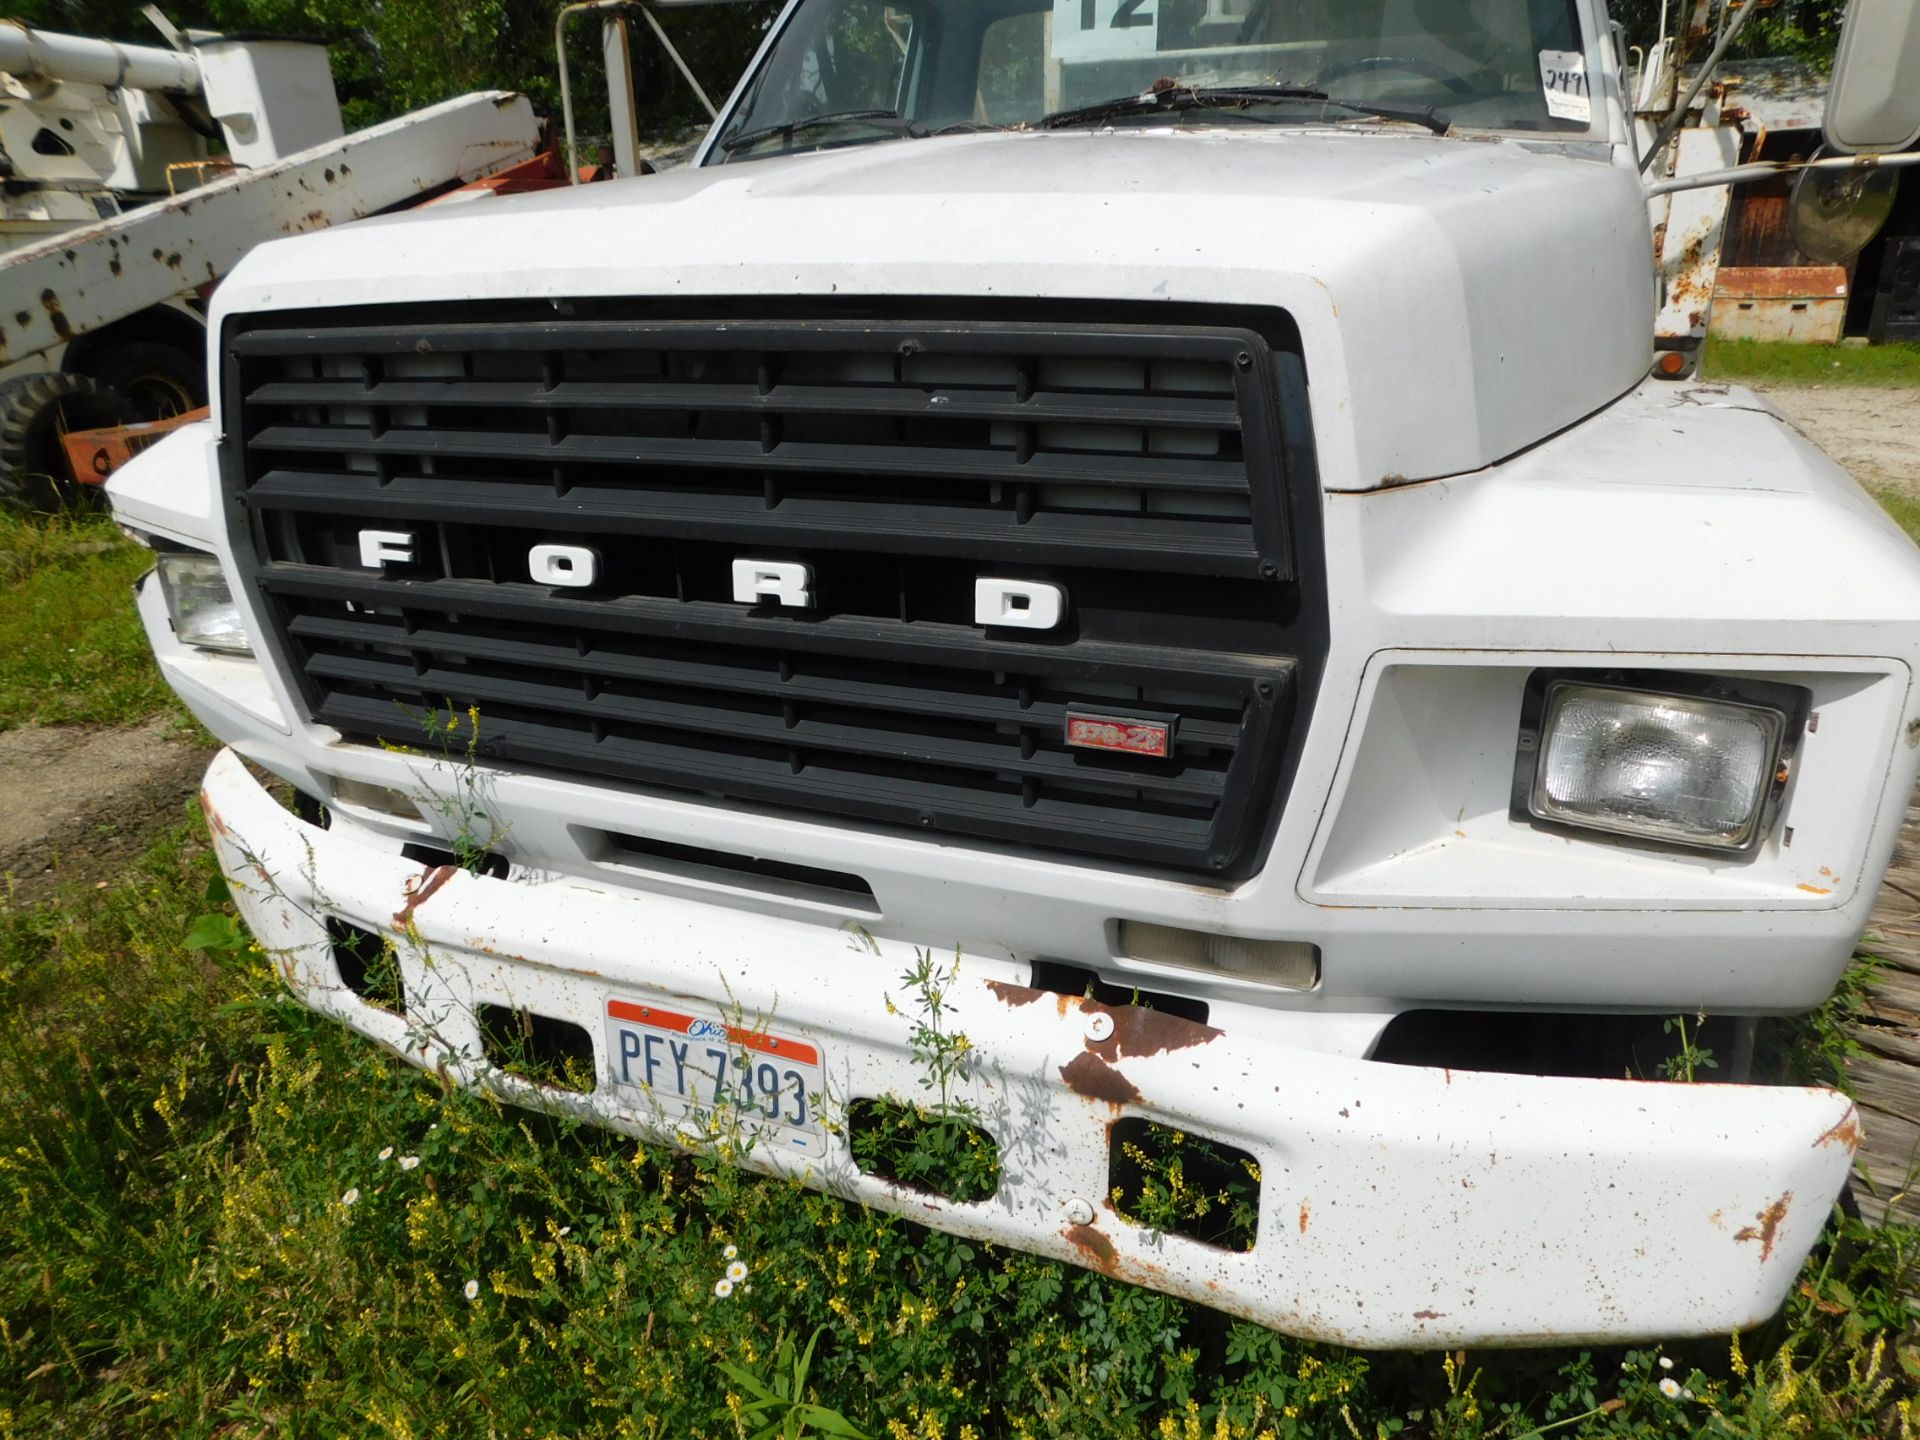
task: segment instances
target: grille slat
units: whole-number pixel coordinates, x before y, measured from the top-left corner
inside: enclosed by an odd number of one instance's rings
[[[328,320],[309,326],[265,325],[236,332],[230,348],[240,356],[379,355],[661,350],[674,352],[873,353],[897,355],[909,344],[913,354],[1090,356],[1141,353],[1162,360],[1217,362],[1235,352],[1222,345],[1222,333],[1155,324],[1058,326],[1042,323],[982,323],[960,320],[901,323],[807,319],[797,321],[629,320],[495,319],[451,323],[433,322],[337,325]]]
[[[864,617],[801,620],[715,603],[627,596],[599,602],[526,584],[463,580],[404,581],[363,578],[368,573],[283,563],[261,573],[260,584],[271,595],[344,601],[374,611],[465,614],[541,627],[559,625],[725,646],[759,644],[812,653],[857,655],[892,664],[960,667],[980,671],[1046,670],[1092,683],[1121,675],[1137,683],[1171,686],[1190,681],[1204,688],[1246,689],[1262,678],[1283,684],[1294,665],[1290,659],[1182,652],[1085,640],[1048,648],[937,624],[901,625]]]
[[[1040,750],[1024,759],[1011,747],[923,729],[889,733],[878,728],[803,718],[788,723],[776,706],[766,711],[718,710],[710,705],[656,700],[603,691],[589,699],[576,688],[527,679],[430,668],[418,672],[409,661],[322,654],[308,660],[308,673],[394,696],[418,695],[422,714],[439,707],[434,697],[456,693],[485,710],[493,703],[535,708],[550,714],[678,732],[690,738],[705,734],[847,756],[920,762],[934,766],[1066,780],[1088,790],[1157,792],[1211,799],[1220,794],[1224,769],[1182,764],[1149,772],[1108,771],[1076,764],[1078,755],[1057,749]]]
[[[412,744],[477,706],[480,756],[494,763],[941,836],[1233,878],[1253,867],[1297,733],[1292,717],[1325,652],[1291,531],[1302,511],[1288,484],[1279,415],[1304,425],[1299,361],[1256,329],[1169,307],[1107,307],[1144,323],[1032,318],[1032,307],[973,302],[967,318],[866,313],[867,301],[752,315],[633,300],[350,308],[232,323],[226,340],[224,473],[250,542],[236,548],[312,717],[354,740]],[[974,582],[986,577],[1059,586],[1064,614],[1048,629],[974,624]],[[1070,713],[1169,723],[1165,756],[1088,750],[1066,743]],[[732,564],[806,564],[808,608],[733,600]],[[587,547],[597,571],[590,587],[534,583],[529,546]],[[361,559],[367,528],[398,532],[405,559],[371,569]]]
[[[974,685],[885,685],[840,674],[781,678],[776,660],[755,668],[713,660],[680,660],[593,648],[583,654],[562,645],[478,635],[457,626],[414,625],[364,614],[342,620],[302,614],[291,621],[288,630],[300,639],[411,653],[460,653],[472,660],[586,676],[710,690],[805,703],[869,708],[946,720],[958,719],[1014,726],[1054,736],[1062,732],[1069,701],[1039,699],[1025,705],[1013,694],[995,693],[983,679]],[[1183,717],[1176,734],[1180,748],[1234,749],[1240,741],[1239,724]],[[316,644],[311,663],[318,665],[332,656]]]
[[[859,455],[829,444],[778,442],[769,449],[757,441],[568,434],[556,441],[541,433],[388,428],[375,435],[362,427],[332,426],[268,426],[250,438],[254,450],[413,458],[423,456],[603,466],[632,465],[694,470],[789,471],[831,475],[959,478],[1037,485],[1047,484],[1236,494],[1246,492],[1246,476],[1238,462],[1179,460],[1160,456],[1056,454],[1022,461],[1014,454],[900,445],[873,455]]]
[[[1031,808],[1009,812],[1008,800],[1019,806],[1018,786],[1007,795],[935,774],[923,778],[908,795],[887,774],[824,764],[793,775],[783,758],[731,754],[710,745],[641,740],[622,748],[595,741],[586,729],[574,731],[505,713],[486,720],[488,758],[514,760],[697,793],[762,802],[932,831],[1044,844],[1062,831],[1086,835],[1082,853],[1126,857],[1204,845],[1215,825],[1208,813],[1156,813],[1143,807],[1092,803],[1070,793],[1043,797]],[[335,692],[326,699],[317,718],[351,734],[392,726],[391,702]]]
[[[901,392],[873,386],[777,385],[763,392],[748,384],[634,383],[617,384],[570,382],[549,387],[537,382],[465,380],[383,381],[369,385],[354,379],[267,382],[246,395],[248,405],[299,406],[429,406],[491,408],[506,406],[545,409],[721,410],[760,414],[872,415],[947,421],[978,419],[1035,422],[1119,423],[1157,427],[1238,429],[1239,411],[1232,397],[1111,395],[1041,391],[1024,400],[1005,394],[949,389]]]
[[[746,544],[831,545],[851,550],[962,555],[1005,562],[1130,564],[1141,570],[1256,576],[1263,561],[1242,543],[1218,534],[1219,526],[1167,518],[1154,527],[1159,549],[1142,551],[1138,525],[1129,517],[1095,514],[1040,514],[1022,525],[1012,511],[794,496],[769,509],[762,496],[695,493],[639,484],[571,487],[557,508],[551,481],[507,481],[449,475],[332,473],[275,469],[263,473],[248,496],[253,505],[268,509],[365,517],[385,524],[388,517],[724,540]]]

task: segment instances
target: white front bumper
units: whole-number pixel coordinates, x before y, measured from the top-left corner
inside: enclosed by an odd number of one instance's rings
[[[1027,989],[1025,964],[969,954],[947,999],[980,1064],[962,1092],[1002,1148],[1001,1188],[985,1203],[954,1203],[859,1172],[841,1137],[829,1133],[824,1161],[756,1146],[747,1161],[940,1228],[1075,1262],[1310,1338],[1379,1347],[1647,1338],[1730,1332],[1776,1311],[1845,1180],[1858,1133],[1851,1105],[1833,1091],[1546,1078],[1411,1068],[1331,1056],[1160,1014]],[[610,995],[759,1019],[822,1049],[829,1102],[923,1094],[909,1046],[910,1017],[887,1006],[915,947],[838,928],[565,880],[492,880],[454,870],[430,873],[388,851],[298,822],[226,750],[211,765],[202,794],[220,858],[245,917],[300,997],[421,1065],[525,1103],[571,1109],[631,1134],[671,1138],[659,1114],[612,1087],[603,1020]],[[1121,1116],[1141,1116],[1250,1151],[1262,1170],[1257,1243],[1242,1254],[1134,1226],[1109,1201],[1108,1133]],[[593,1039],[600,1085],[591,1095],[545,1090],[488,1064],[474,1015],[483,1003],[520,1008],[582,1026]],[[408,1001],[404,1017],[366,1004],[342,984],[325,930],[329,916],[396,938]]]

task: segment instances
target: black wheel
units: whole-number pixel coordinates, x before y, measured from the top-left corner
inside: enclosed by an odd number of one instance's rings
[[[0,385],[0,502],[28,509],[57,510],[95,502],[98,488],[75,483],[62,442],[69,432],[126,423],[131,417],[119,395],[87,377],[57,371],[20,377]]]
[[[199,355],[165,343],[140,341],[112,345],[91,356],[84,364],[85,372],[101,385],[118,393],[125,403],[129,420],[145,421],[173,418],[206,403],[204,359]]]

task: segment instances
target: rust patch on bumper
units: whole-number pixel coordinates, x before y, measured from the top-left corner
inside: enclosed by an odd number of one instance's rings
[[[459,871],[459,867],[452,865],[441,865],[408,881],[407,902],[401,911],[394,913],[393,924],[395,929],[404,931],[412,922],[415,910],[427,901]]]
[[[1068,1240],[1080,1250],[1090,1265],[1104,1273],[1113,1274],[1117,1267],[1117,1254],[1111,1240],[1096,1227],[1086,1224],[1075,1224],[1068,1227],[1062,1232]]]
[[[1779,1224],[1789,1209],[1793,1197],[1790,1191],[1785,1193],[1764,1210],[1756,1214],[1757,1226],[1747,1226],[1736,1232],[1734,1238],[1736,1242],[1760,1241],[1762,1245],[1761,1259],[1763,1263],[1770,1258]]]
[[[1083,1052],[1059,1069],[1062,1079],[1075,1092],[1089,1099],[1103,1101],[1116,1106],[1142,1102],[1142,1094],[1122,1073],[1096,1054]]]
[[[987,981],[987,988],[1003,1003],[1012,1008],[1018,1008],[1038,1001],[1050,992],[1000,981]]]
[[[1088,1001],[1082,1008],[1088,1014],[1106,1014],[1113,1020],[1113,1033],[1103,1040],[1087,1042],[1086,1050],[1109,1064],[1123,1057],[1144,1057],[1208,1043],[1224,1033],[1220,1029],[1140,1006],[1110,1006]]]
[[[1841,1143],[1845,1145],[1849,1153],[1856,1153],[1862,1140],[1862,1135],[1857,1108],[1850,1107],[1845,1116],[1816,1139],[1813,1146],[1818,1147],[1833,1143]]]

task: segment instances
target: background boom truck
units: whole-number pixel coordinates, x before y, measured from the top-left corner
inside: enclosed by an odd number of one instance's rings
[[[215,297],[214,415],[150,449],[110,482],[117,518],[157,551],[138,600],[166,677],[228,748],[209,767],[203,803],[241,912],[304,1002],[457,1081],[667,1141],[733,1143],[746,1161],[943,1228],[1083,1264],[1303,1335],[1374,1347],[1726,1334],[1775,1310],[1847,1181],[1859,1120],[1831,1090],[1661,1082],[1660,1016],[1705,1014],[1728,1079],[1745,1081],[1752,1018],[1816,1006],[1849,963],[1920,763],[1920,556],[1851,479],[1747,392],[1651,379],[1657,269],[1619,50],[1598,1],[792,0],[685,170],[373,221],[258,248]],[[1920,38],[1912,4],[1855,0],[1827,114],[1852,151],[1912,154]],[[942,1097],[998,1149],[991,1195],[908,1181],[861,1137],[924,1101],[930,992],[940,992]],[[1206,1145],[1248,1207],[1227,1226],[1150,1208],[1138,1159],[1178,1135]]]
[[[288,40],[167,30],[176,48],[133,45],[48,32],[0,20],[0,502],[52,504],[71,495],[63,435],[96,427],[177,417],[206,404],[205,301],[212,288],[254,244],[410,204],[535,156],[539,129],[526,98],[501,92],[467,95],[359,132],[345,132],[324,46]]]

